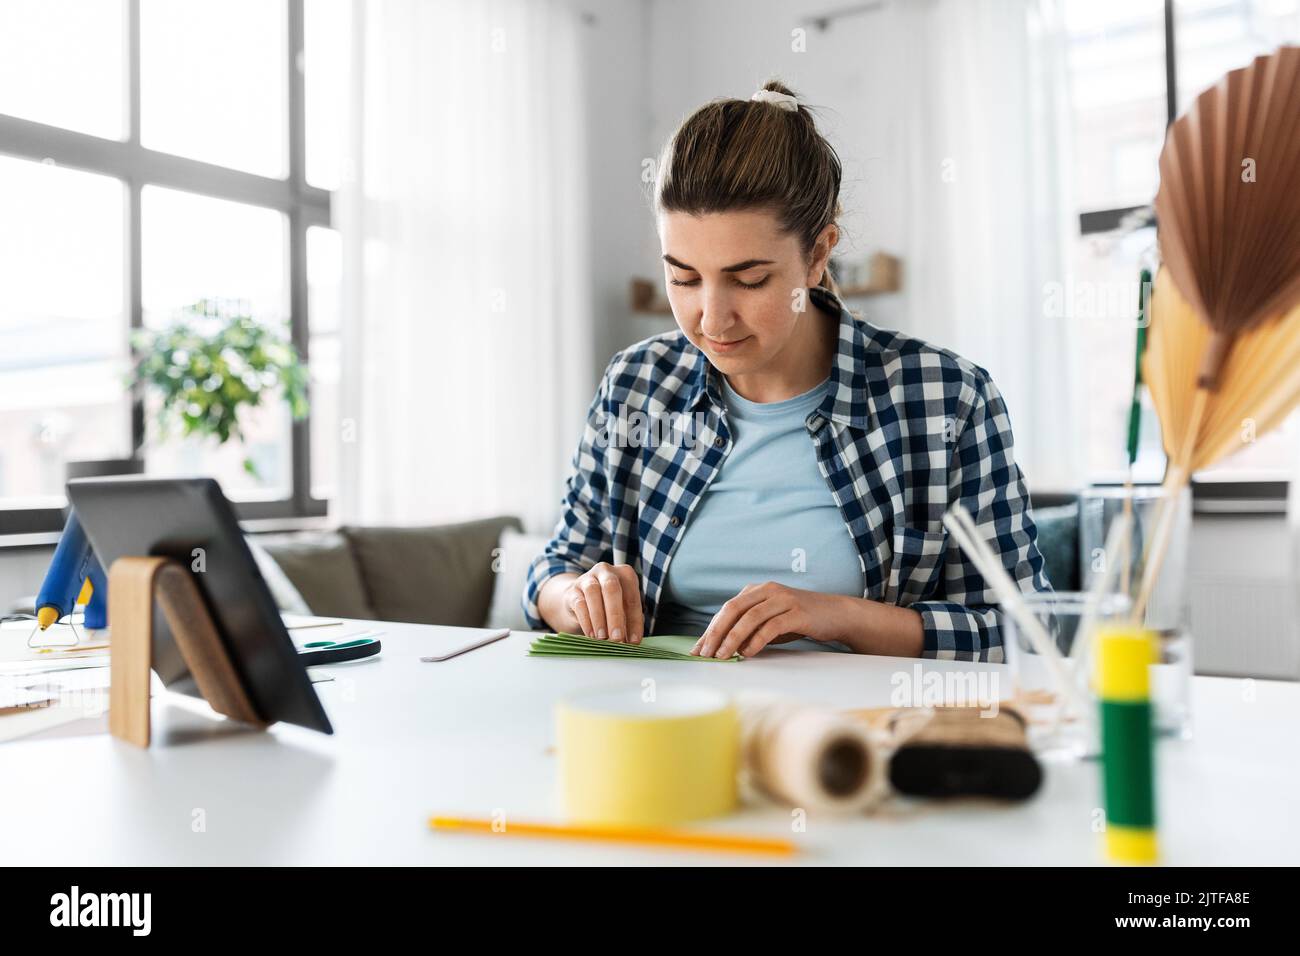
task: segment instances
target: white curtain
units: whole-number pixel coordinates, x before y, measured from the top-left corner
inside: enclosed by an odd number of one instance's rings
[[[1082,467],[1080,374],[1074,334],[1066,318],[1049,314],[1052,284],[1065,284],[1072,231],[1068,166],[1068,119],[1065,42],[1057,4],[1049,0],[907,0],[889,6],[898,35],[899,95],[904,97],[908,240],[906,244],[907,331],[956,351],[987,369],[1005,397],[1016,437],[1018,459],[1035,489],[1077,486]]]
[[[593,385],[588,265],[579,14],[565,3],[518,0],[355,0],[353,18],[353,101],[348,105],[351,146],[337,213],[345,250],[339,518],[345,522],[411,524],[513,513],[534,528],[548,528]]]

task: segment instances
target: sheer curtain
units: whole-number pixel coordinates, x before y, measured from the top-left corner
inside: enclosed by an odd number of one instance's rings
[[[906,101],[907,239],[908,331],[950,348],[987,369],[1005,397],[1016,437],[1018,459],[1035,489],[1073,487],[1079,483],[1082,466],[1081,379],[1074,329],[1049,307],[1052,291],[1066,281],[1071,224],[1065,43],[1058,5],[1050,0],[911,0],[889,6],[899,33],[900,96]]]
[[[517,514],[532,528],[547,528],[592,389],[589,290],[579,14],[565,3],[516,0],[354,0],[351,102],[347,105],[351,144],[337,214],[344,241],[344,354],[341,390],[339,519],[364,523],[431,523],[499,513]]]

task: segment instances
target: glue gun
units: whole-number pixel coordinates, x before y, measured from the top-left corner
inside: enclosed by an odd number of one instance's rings
[[[99,629],[107,626],[107,578],[74,511],[70,509],[66,524],[36,601],[37,626],[43,631],[66,615],[71,614],[77,602],[85,602],[84,626],[89,629]]]

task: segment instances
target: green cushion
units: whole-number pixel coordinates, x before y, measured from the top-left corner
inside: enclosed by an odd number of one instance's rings
[[[1078,546],[1078,503],[1032,509],[1032,516],[1037,528],[1037,544],[1044,558],[1047,577],[1056,591],[1078,591],[1081,586]]]
[[[520,522],[512,517],[498,517],[456,524],[425,527],[346,527],[342,529],[355,554],[367,592],[378,618],[394,621],[476,627],[484,627],[491,601],[494,579],[493,567],[501,531],[508,526],[520,530]]]

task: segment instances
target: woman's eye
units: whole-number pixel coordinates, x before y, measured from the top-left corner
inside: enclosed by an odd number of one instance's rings
[[[765,285],[771,276],[765,276],[755,282],[746,282],[738,278],[733,279],[736,285],[746,289],[758,289]],[[669,283],[674,286],[683,287],[694,287],[700,285],[700,279],[698,277],[688,280],[681,280],[674,278],[669,278]]]

